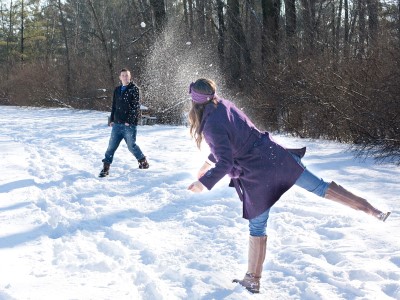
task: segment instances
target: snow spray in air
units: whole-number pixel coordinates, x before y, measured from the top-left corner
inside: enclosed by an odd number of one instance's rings
[[[188,93],[189,84],[199,78],[208,78],[216,81],[219,89],[223,84],[223,77],[219,75],[218,61],[216,58],[216,52],[213,48],[212,43],[202,42],[187,35],[179,26],[179,22],[170,21],[165,27],[151,47],[150,52],[147,56],[143,76],[143,82],[142,87],[145,94],[146,103],[155,109],[158,119],[161,123],[176,124],[186,124],[190,101],[190,97]]]

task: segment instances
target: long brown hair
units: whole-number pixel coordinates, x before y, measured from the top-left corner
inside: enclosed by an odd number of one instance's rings
[[[198,148],[200,148],[201,143],[203,139],[203,135],[200,127],[205,107],[208,103],[212,102],[217,106],[217,100],[215,96],[211,100],[201,104],[196,103],[192,101],[192,106],[189,112],[190,133],[192,137],[195,141]],[[202,78],[199,79],[193,84],[192,89],[197,92],[206,95],[215,94],[216,90],[216,84],[211,80]]]

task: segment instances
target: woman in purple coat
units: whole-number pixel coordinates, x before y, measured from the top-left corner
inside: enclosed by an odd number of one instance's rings
[[[189,114],[190,132],[199,148],[203,138],[209,146],[211,153],[207,160],[198,172],[198,181],[194,182],[187,188],[193,192],[201,192],[205,187],[209,190],[221,179],[227,174],[232,178],[230,186],[234,186],[243,204],[243,218],[248,219],[250,235],[249,239],[248,268],[243,280],[234,280],[255,294],[259,292],[263,263],[265,258],[267,237],[266,228],[270,209],[281,196],[295,184],[317,195],[343,204],[355,209],[360,210],[384,222],[391,212],[385,213],[375,208],[366,200],[351,193],[334,182],[329,183],[317,177],[303,166],[301,159],[305,153],[305,149],[286,149],[273,141],[268,132],[260,132],[248,117],[231,102],[217,97],[215,83],[207,79],[199,79],[190,85],[190,92],[192,99],[192,106]]]

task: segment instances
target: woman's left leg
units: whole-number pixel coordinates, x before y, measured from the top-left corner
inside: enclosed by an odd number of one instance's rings
[[[368,214],[373,216],[382,221],[385,222],[391,213],[390,211],[385,213],[381,211],[373,206],[365,199],[353,194],[341,186],[335,183],[336,182],[331,182],[327,191],[326,190],[325,198],[329,199],[348,206],[356,210],[360,210]]]
[[[360,210],[379,219],[380,220],[385,221],[390,214],[390,212],[384,213],[374,207],[365,199],[360,197],[353,194],[334,182],[329,183],[318,177],[311,172],[305,168],[304,172],[302,174],[298,179],[295,184],[321,197],[332,200],[352,208],[356,210]],[[304,167],[304,166],[298,157],[295,157],[296,160]]]
[[[329,187],[330,183],[329,183],[318,177],[311,172],[307,169],[305,169],[303,173],[301,175],[297,180],[295,184],[296,185],[301,187],[306,190],[315,194],[321,197],[325,197],[325,195]]]

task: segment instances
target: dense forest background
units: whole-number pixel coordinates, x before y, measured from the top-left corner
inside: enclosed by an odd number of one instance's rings
[[[66,107],[102,110],[109,110],[113,86],[118,84],[118,72],[123,66],[131,69],[135,80],[142,88],[144,104],[150,107],[160,122],[174,124],[184,123],[188,105],[188,84],[200,77],[208,77],[217,82],[220,95],[233,101],[247,112],[261,129],[288,132],[301,137],[323,138],[352,143],[360,155],[373,156],[378,160],[400,162],[400,1],[356,0],[104,0],[0,0],[0,105]]]

